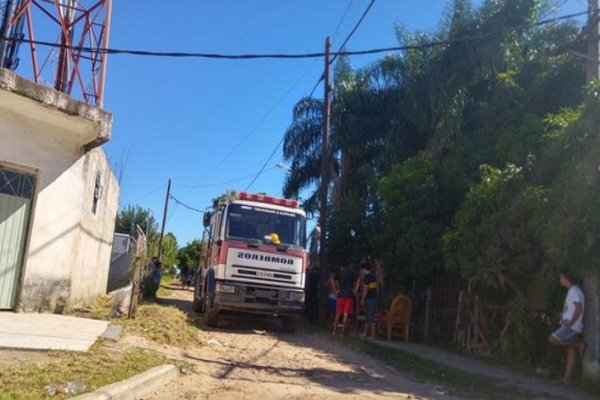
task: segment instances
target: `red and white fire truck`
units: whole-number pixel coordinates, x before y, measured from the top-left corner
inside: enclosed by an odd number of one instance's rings
[[[295,332],[299,315],[304,310],[307,259],[306,246],[306,217],[304,211],[298,208],[298,201],[242,192],[225,197],[204,214],[205,238],[207,242],[207,250],[200,263],[200,271],[197,275],[193,303],[194,310],[203,314],[204,322],[210,326],[216,324],[220,312],[240,312],[280,316],[284,331]]]

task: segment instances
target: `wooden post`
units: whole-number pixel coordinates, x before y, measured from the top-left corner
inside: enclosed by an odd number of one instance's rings
[[[329,141],[330,119],[330,58],[331,38],[328,36],[325,43],[324,86],[324,102],[322,135],[321,173],[320,194],[320,215],[319,219],[321,231],[319,241],[319,290],[318,294],[319,302],[319,309],[318,318],[320,323],[323,324],[327,322],[327,292],[325,283],[327,276],[327,206],[329,179]]]
[[[163,248],[163,244],[165,228],[169,202],[171,186],[171,180],[169,177],[167,191],[165,201],[163,216],[161,229],[161,233],[159,241],[158,258],[160,262],[162,262]]]

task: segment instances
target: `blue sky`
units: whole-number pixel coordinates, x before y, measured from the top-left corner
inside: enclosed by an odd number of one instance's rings
[[[293,104],[311,90],[322,71],[323,60],[265,60],[237,61],[198,59],[148,58],[113,54],[109,59],[104,107],[113,113],[114,122],[111,142],[104,146],[113,164],[120,164],[122,173],[120,205],[136,204],[152,209],[156,219],[160,222],[168,177],[173,181],[172,195],[191,206],[203,209],[216,197],[228,189],[244,190],[278,143],[290,122]],[[179,0],[170,2],[148,1],[114,1],[110,47],[146,50],[230,53],[297,53],[322,51],[326,35],[333,35],[333,47],[339,46],[368,4],[368,0],[224,0],[218,1]],[[393,25],[398,22],[411,30],[433,30],[446,8],[447,0],[377,0],[347,47],[354,50],[397,45]],[[201,235],[201,216],[172,202],[166,230],[174,233],[181,245]],[[280,195],[285,171],[274,167],[282,158],[280,149],[250,191]],[[585,10],[585,0],[570,0],[561,13]],[[380,56],[354,57],[351,62],[357,68],[367,65]],[[316,92],[322,97],[321,85]]]

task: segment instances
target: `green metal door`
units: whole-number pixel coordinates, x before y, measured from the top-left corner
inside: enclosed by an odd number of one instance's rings
[[[35,176],[7,168],[0,165],[0,309],[12,309],[15,302],[23,259],[31,205],[34,188]]]

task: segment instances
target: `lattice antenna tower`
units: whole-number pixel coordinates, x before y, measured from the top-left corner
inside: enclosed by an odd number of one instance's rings
[[[14,70],[21,64],[29,62],[33,79],[37,83],[51,82],[55,89],[102,108],[106,74],[107,54],[102,50],[108,48],[112,0],[0,0],[0,67]],[[20,64],[19,47],[30,49],[30,59]],[[42,45],[41,41],[52,45]]]

